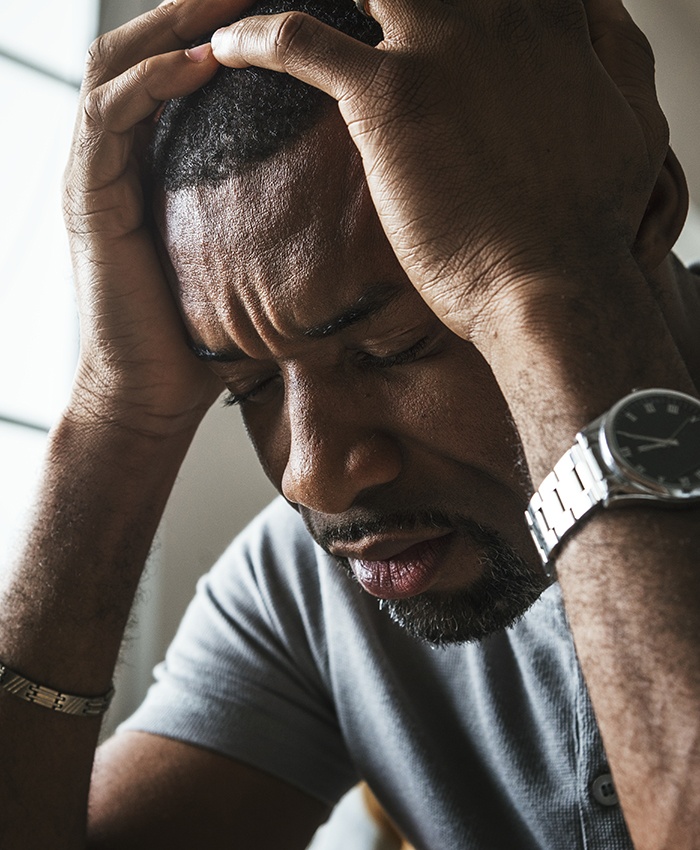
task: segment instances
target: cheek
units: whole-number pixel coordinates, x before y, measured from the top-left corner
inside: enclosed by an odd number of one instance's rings
[[[489,367],[483,359],[472,347],[465,347],[449,354],[428,368],[416,372],[414,379],[395,403],[401,408],[404,428],[414,439],[455,460],[473,463],[477,457],[484,466],[496,469],[503,474],[519,462],[519,440],[507,404]]]
[[[281,482],[288,461],[289,453],[290,437],[288,423],[283,406],[274,405],[274,411],[271,406],[262,405],[258,408],[252,406],[246,411],[241,411],[244,424],[264,473],[276,489],[281,493]]]

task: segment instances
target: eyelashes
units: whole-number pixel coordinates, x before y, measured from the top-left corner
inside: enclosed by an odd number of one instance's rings
[[[414,361],[420,353],[427,345],[429,340],[429,336],[424,336],[407,349],[392,355],[384,356],[373,355],[365,352],[360,353],[360,362],[364,365],[379,368],[386,368],[406,364]]]
[[[429,343],[429,336],[424,336],[408,348],[395,354],[384,356],[375,355],[365,352],[358,352],[358,362],[362,367],[376,369],[390,368],[414,362]],[[227,393],[222,400],[223,406],[228,407],[240,406],[252,401],[266,390],[280,377],[279,373],[275,373],[262,381],[247,391],[238,393],[232,391]]]
[[[279,376],[276,374],[264,380],[248,391],[241,393],[228,392],[224,397],[222,401],[223,406],[230,407],[241,405],[253,399],[272,383]]]

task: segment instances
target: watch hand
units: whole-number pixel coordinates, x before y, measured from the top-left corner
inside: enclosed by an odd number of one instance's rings
[[[637,448],[638,452],[642,452],[649,451],[653,449],[663,448],[670,446],[677,446],[679,445],[678,441],[673,439],[658,441],[652,444],[642,445]]]
[[[674,439],[675,435],[670,438],[659,438],[648,435],[637,434],[621,431],[617,431],[618,434],[631,438],[643,440],[660,444],[661,445],[678,445],[678,442]]]
[[[676,438],[682,429],[688,424],[693,421],[697,421],[697,417],[693,416],[688,416],[674,432],[671,436],[671,440],[672,439]]]

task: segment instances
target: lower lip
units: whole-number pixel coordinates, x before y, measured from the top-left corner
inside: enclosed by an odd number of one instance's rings
[[[427,591],[438,579],[443,560],[454,533],[449,533],[444,536],[415,544],[391,558],[379,561],[369,561],[354,559],[349,560],[352,569],[358,581],[367,592],[376,597],[390,599],[397,599],[413,596]]]

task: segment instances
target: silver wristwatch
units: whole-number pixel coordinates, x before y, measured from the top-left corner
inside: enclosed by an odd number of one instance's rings
[[[700,501],[700,401],[689,395],[665,389],[650,389],[635,392],[627,396],[576,435],[576,443],[558,462],[532,497],[526,512],[527,523],[548,574],[552,576],[552,555],[563,538],[595,508],[634,503],[655,504],[680,507]]]

